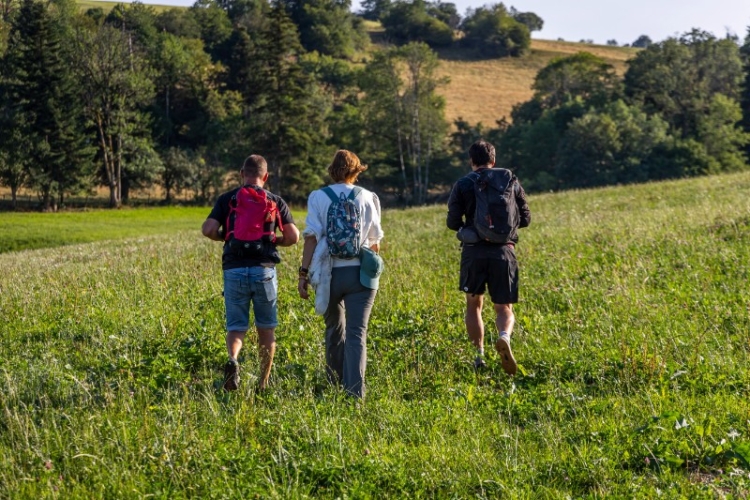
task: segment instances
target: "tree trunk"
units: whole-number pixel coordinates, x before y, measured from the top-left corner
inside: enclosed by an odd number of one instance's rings
[[[11,185],[11,205],[14,212],[17,208],[17,198],[18,186],[14,185]]]
[[[117,196],[117,182],[115,174],[115,170],[114,159],[112,155],[112,138],[105,133],[103,120],[101,116],[96,117],[98,133],[107,182],[107,186],[109,190],[109,208],[118,208],[119,200]]]
[[[426,202],[428,195],[429,177],[429,169],[431,160],[432,152],[432,137],[430,136],[427,143],[427,153],[425,161],[424,191],[424,196]]]
[[[399,106],[398,92],[394,97],[395,104],[394,108],[396,117],[397,131],[397,136],[399,155],[402,183],[400,197],[406,203],[407,179],[406,175],[404,154],[402,142],[402,133],[400,119],[401,116]]]
[[[120,208],[121,204],[122,170],[122,135],[118,133],[117,142],[117,157],[116,170],[117,192],[117,208]]]
[[[130,186],[130,180],[126,177],[122,179],[121,186],[121,203],[126,204],[128,203]]]

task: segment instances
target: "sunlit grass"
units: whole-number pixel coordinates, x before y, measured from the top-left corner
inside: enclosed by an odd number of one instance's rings
[[[521,369],[514,379],[507,378],[488,344],[489,370],[476,376],[471,367],[472,351],[463,328],[463,295],[457,291],[458,241],[444,226],[444,206],[385,211],[384,274],[374,310],[368,342],[368,395],[365,404],[355,404],[325,384],[321,319],[295,293],[301,247],[281,250],[278,352],[269,395],[255,398],[251,386],[257,363],[251,341],[245,350],[241,391],[227,396],[219,388],[224,352],[219,244],[201,237],[197,226],[156,234],[0,255],[0,464],[0,497],[19,498],[235,498],[344,497],[567,498],[744,497],[750,488],[750,224],[750,173],[662,183],[532,196],[533,225],[522,231],[518,252],[522,275],[513,346]],[[58,219],[61,235],[74,222]],[[491,315],[487,310],[488,337],[493,337]],[[190,215],[201,222],[207,212]]]

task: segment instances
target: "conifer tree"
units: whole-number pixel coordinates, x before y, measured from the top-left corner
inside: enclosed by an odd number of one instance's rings
[[[82,106],[78,88],[64,43],[66,28],[63,24],[64,18],[54,18],[45,4],[35,0],[24,0],[13,24],[6,60],[8,98],[12,104],[9,111],[11,121],[19,133],[13,157],[25,159],[30,182],[39,190],[45,210],[55,209],[57,200],[62,201],[63,193],[85,186],[89,173],[88,169],[93,151],[88,145]]]
[[[303,52],[296,28],[278,0],[272,7],[268,28],[264,32],[259,45],[258,57],[262,63],[262,78],[259,82],[259,97],[252,114],[252,129],[259,148],[267,158],[272,176],[272,187],[278,192],[287,196],[301,198],[312,188],[318,187],[322,181],[326,134],[325,120],[326,106],[320,101],[319,90],[314,85],[314,81],[303,70],[298,58]]]

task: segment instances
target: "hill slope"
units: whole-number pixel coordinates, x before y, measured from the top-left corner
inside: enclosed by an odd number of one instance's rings
[[[460,117],[472,124],[480,122],[487,126],[494,126],[495,122],[503,117],[510,118],[510,112],[515,104],[528,100],[533,94],[531,86],[538,71],[548,64],[554,58],[567,56],[582,51],[586,51],[598,56],[614,66],[618,74],[623,74],[627,68],[625,62],[636,54],[638,49],[544,40],[533,40],[531,54],[522,58],[510,58],[477,60],[467,59],[461,50],[440,51],[441,63],[439,74],[450,78],[450,82],[441,92],[446,98],[446,116],[451,122]]]

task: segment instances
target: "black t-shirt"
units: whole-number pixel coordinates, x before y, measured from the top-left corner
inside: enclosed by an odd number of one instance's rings
[[[260,258],[240,257],[229,249],[225,241],[222,256],[222,269],[224,270],[245,267],[255,267],[260,266],[265,263],[272,263],[271,258]],[[208,218],[218,220],[224,233],[228,230],[226,226],[230,210],[230,202],[232,198],[238,192],[240,188],[236,188],[219,196]],[[264,189],[268,199],[276,203],[281,219],[283,225],[290,224],[294,224],[294,220],[287,204],[281,197],[270,192]],[[258,189],[263,189],[256,186],[252,186]]]

